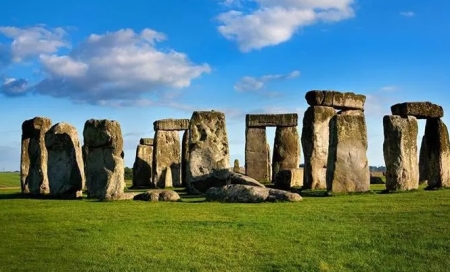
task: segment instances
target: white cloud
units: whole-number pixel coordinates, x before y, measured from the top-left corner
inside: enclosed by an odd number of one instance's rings
[[[415,12],[411,11],[404,11],[400,12],[400,15],[406,17],[414,17],[416,15]]]
[[[392,85],[390,86],[386,86],[381,88],[380,90],[383,92],[392,92],[397,91],[400,89],[396,86]]]
[[[8,26],[0,27],[0,33],[12,40],[10,51],[11,51],[13,61],[18,62],[30,57],[34,57],[40,54],[49,54],[57,52],[61,48],[69,48],[69,43],[65,40],[66,32],[61,28],[47,28],[44,26],[37,26],[25,28],[21,28]]]
[[[300,72],[296,70],[288,74],[284,74],[266,75],[259,77],[255,77],[245,76],[240,79],[234,86],[234,89],[239,92],[256,91],[261,90],[265,85],[267,83],[271,81],[280,80],[292,79],[298,77],[300,74]],[[273,92],[268,92],[272,96],[277,94]]]
[[[297,30],[308,25],[320,22],[337,22],[354,16],[354,12],[352,8],[353,0],[248,0],[257,4],[257,8],[249,12],[241,10],[230,10],[217,16],[219,23],[218,30],[228,40],[237,41],[240,51],[247,52],[269,46],[276,45],[289,40],[294,35]]]
[[[26,95],[28,87],[28,81],[25,79],[6,78],[2,84],[0,86],[0,93],[4,94],[5,96],[14,97]]]

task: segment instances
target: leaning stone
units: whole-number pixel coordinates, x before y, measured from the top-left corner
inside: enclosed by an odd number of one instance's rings
[[[190,120],[188,119],[163,119],[161,120],[156,121],[153,123],[154,127],[154,131],[162,130],[167,131],[178,131],[185,130],[189,129],[189,124]]]
[[[335,109],[331,107],[317,106],[310,106],[305,112],[303,120],[303,126],[301,139],[304,156],[304,173],[303,188],[308,189],[326,189],[326,177],[329,143],[329,128],[331,119],[336,113]]]
[[[154,139],[152,138],[141,138],[140,141],[140,145],[144,145],[153,146]]]
[[[403,103],[392,105],[391,110],[393,115],[399,115],[403,117],[409,116],[413,116],[418,119],[439,118],[444,117],[444,112],[442,107],[438,105],[434,104],[430,102],[406,102],[408,103]]]
[[[222,187],[214,187],[209,189],[206,193],[206,201],[216,201],[230,203],[259,203],[268,201],[272,202],[277,201],[284,201],[297,202],[303,200],[299,194],[273,189],[243,185],[227,185]]]
[[[229,149],[225,118],[224,113],[212,111],[195,111],[192,116],[190,123],[189,160],[189,174],[187,182],[189,187],[190,182],[201,179],[217,170],[229,168]]]
[[[323,106],[332,107],[336,109],[345,110],[364,110],[364,106],[366,98],[364,95],[357,94],[350,92],[343,93],[335,91],[330,91],[314,90],[306,93],[305,97],[307,102],[310,106]]]
[[[327,178],[327,190],[338,193],[343,192],[367,192],[370,188],[370,172],[366,153],[368,145],[367,142],[367,130],[363,111],[344,111],[333,117],[330,123],[330,143],[328,159]]]
[[[275,136],[273,152],[272,173],[272,180],[274,181],[277,174],[280,170],[296,168],[299,166],[300,154],[300,144],[299,135],[296,127],[277,127],[276,129]]]
[[[125,183],[124,178],[123,147],[123,139],[120,125],[117,121],[105,120],[90,120],[86,121],[83,132],[85,147],[85,154],[86,158],[85,165],[85,169],[88,198],[97,198],[101,200],[107,200],[120,199],[124,191]]]
[[[68,199],[81,197],[85,182],[84,164],[83,162],[81,146],[78,138],[78,134],[76,128],[66,123],[58,123],[51,128],[45,135],[45,141],[48,152],[48,175],[50,194],[55,197]]]
[[[133,187],[148,187],[152,186],[152,175],[153,153],[153,145],[139,144],[137,147],[136,152],[135,161],[133,165]],[[142,143],[142,138],[141,141]],[[153,139],[152,140],[153,143]]]
[[[286,114],[246,114],[246,128],[253,127],[276,127],[280,126],[287,127],[296,127],[298,123],[298,117],[297,113],[290,113]]]
[[[403,118],[397,115],[391,116],[388,115],[383,118],[384,132],[384,139],[383,150],[386,167],[386,189],[390,191],[401,191],[417,189],[419,184],[419,172],[417,158],[417,142],[418,128],[417,119],[414,117]]]
[[[422,140],[419,155],[419,184],[427,184],[428,182],[429,175],[428,170],[429,172],[428,159],[428,153],[426,141],[426,137],[424,136],[423,135]]]
[[[21,189],[22,193],[41,194],[45,194],[49,193],[49,187],[47,169],[48,153],[45,144],[45,133],[51,128],[51,120],[43,117],[36,117],[32,119],[24,121],[22,125],[21,154],[21,167],[20,171],[21,179]]]
[[[170,202],[176,202],[181,200],[181,199],[178,193],[174,191],[170,190],[150,190],[146,192],[145,193],[139,194],[134,197],[134,200],[150,201],[155,202],[159,201]]]
[[[433,189],[435,188],[450,187],[450,147],[449,136],[447,127],[441,119],[427,119],[425,130],[426,145],[428,166],[428,188]]]
[[[293,187],[299,187],[303,186],[303,175],[304,173],[303,168],[295,168],[291,169],[287,169],[279,171],[276,177],[274,184],[276,188],[280,189],[287,190]]]
[[[153,180],[155,187],[160,188],[172,187],[173,186],[177,187],[181,186],[181,152],[179,135],[178,131],[168,131],[158,130],[155,134],[154,141],[155,139],[154,145],[153,176]],[[171,178],[171,184],[165,184],[166,180],[165,176],[167,167],[171,169],[170,173],[172,177]]]
[[[269,158],[267,156],[267,146],[266,127],[255,127],[257,128],[248,127],[246,130],[245,157],[245,163],[246,175],[255,179],[261,182],[269,182],[270,180],[268,169],[267,169],[270,162]]]

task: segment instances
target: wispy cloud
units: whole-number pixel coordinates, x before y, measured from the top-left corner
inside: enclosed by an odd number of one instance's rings
[[[14,97],[23,96],[27,94],[28,88],[28,81],[25,79],[6,78],[0,86],[0,93],[4,94],[5,96]]]
[[[416,15],[415,12],[411,11],[404,11],[400,12],[400,15],[406,17],[414,17]]]
[[[295,78],[300,76],[300,72],[296,70],[286,74],[278,74],[264,75],[260,77],[256,77],[246,76],[242,77],[234,86],[234,89],[239,92],[249,92],[262,91],[266,84],[272,81],[283,80],[287,80]],[[265,94],[273,96],[278,94],[275,92],[264,92]]]
[[[390,85],[392,86],[385,86],[380,89],[380,91],[385,92],[394,92],[399,90],[399,87],[394,85]]]

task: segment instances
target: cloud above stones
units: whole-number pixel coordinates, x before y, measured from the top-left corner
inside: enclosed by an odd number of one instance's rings
[[[10,97],[14,97],[23,96],[27,94],[28,82],[28,80],[20,78],[21,79],[10,78],[6,78],[0,86],[0,93],[2,93],[6,96]]]
[[[404,17],[414,17],[416,15],[415,12],[411,11],[403,11],[399,13],[401,14],[400,15]]]
[[[218,31],[227,39],[237,43],[241,52],[248,52],[270,46],[274,46],[287,41],[300,29],[306,26],[322,22],[338,22],[350,18],[354,16],[353,4],[354,0],[245,0],[240,2],[244,2],[255,8],[247,8],[243,5],[232,5],[235,1],[224,1],[230,5],[230,10],[222,13],[217,16],[218,26]]]
[[[268,83],[272,81],[287,80],[295,78],[300,76],[300,71],[295,70],[287,74],[278,74],[266,75],[259,77],[243,76],[239,81],[235,83],[234,88],[237,92],[254,92],[263,93],[269,96],[277,95],[273,92],[268,92],[263,89]]]

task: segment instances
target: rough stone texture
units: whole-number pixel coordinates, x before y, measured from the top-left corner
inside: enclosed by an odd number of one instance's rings
[[[293,187],[299,187],[303,186],[303,177],[304,173],[303,168],[294,168],[292,169],[287,169],[279,171],[277,174],[274,184],[276,188],[287,190]]]
[[[50,129],[45,135],[45,142],[48,153],[48,165],[47,169],[50,192],[51,195],[59,198],[76,198],[81,197],[85,182],[84,166],[81,147],[76,128],[66,123],[59,123],[50,128]]]
[[[240,171],[240,169],[239,160],[237,159],[234,160],[233,172],[239,173]]]
[[[246,128],[253,127],[274,127],[281,126],[292,127],[296,127],[298,123],[298,115],[295,113],[290,113],[286,114],[246,114]]]
[[[22,125],[21,150],[21,189],[22,193],[41,194],[45,194],[49,192],[49,186],[47,172],[47,165],[48,155],[45,143],[45,133],[51,128],[51,120],[43,117],[36,117],[32,119],[24,121]]]
[[[181,172],[182,186],[185,187],[187,186],[187,178],[189,175],[189,148],[189,138],[190,132],[191,131],[187,130],[183,132],[182,141],[181,162]]]
[[[314,90],[306,93],[305,97],[307,102],[310,106],[323,106],[332,107],[336,109],[345,110],[364,110],[364,106],[366,98],[364,95],[357,94],[350,92],[343,93],[335,91]]]
[[[164,181],[164,187],[169,188],[174,187],[173,185],[173,181],[171,168],[169,165],[167,168],[166,166]]]
[[[280,170],[296,168],[299,166],[300,154],[300,144],[299,135],[296,127],[277,127],[275,134],[273,153],[272,172],[272,180],[274,181],[277,174]]]
[[[366,153],[368,145],[367,140],[367,130],[363,111],[346,111],[340,113],[332,118],[330,122],[330,142],[327,173],[327,190],[338,193],[345,192],[364,192],[370,190],[370,172]]]
[[[391,109],[393,115],[399,115],[403,117],[409,116],[413,116],[419,119],[436,118],[440,118],[444,116],[444,112],[442,107],[438,105],[434,104],[430,102],[408,102],[404,103],[394,104]]]
[[[246,130],[245,158],[245,163],[246,175],[255,179],[261,182],[270,182],[270,175],[268,167],[270,160],[267,156],[267,142],[266,131],[265,127],[261,127],[255,128],[248,127]]]
[[[136,151],[135,161],[133,165],[133,187],[152,187],[152,179],[153,149],[153,145],[138,144]],[[141,141],[142,144],[142,138]],[[153,143],[153,139],[152,140]]]
[[[177,187],[181,186],[181,148],[180,139],[178,131],[165,131],[159,130],[155,132],[154,143],[153,170],[153,180],[155,187],[159,188],[163,188],[175,186]],[[172,180],[172,184],[165,184],[166,171],[169,166],[171,170]]]
[[[140,145],[144,145],[153,146],[154,140],[153,138],[141,138],[140,141]]]
[[[153,123],[154,127],[154,131],[162,130],[169,131],[175,131],[188,130],[189,128],[189,124],[190,120],[188,119],[161,119],[163,120],[158,120]]]
[[[235,173],[229,169],[221,169],[223,170],[218,170],[211,173],[207,175],[202,176],[202,178],[191,182],[189,188],[189,192],[196,194],[202,194],[206,192],[209,188],[214,187],[220,187],[231,184],[239,184],[260,187],[266,187],[254,179],[245,175],[239,173]]]
[[[419,172],[417,158],[417,142],[418,128],[417,119],[414,117],[409,117],[405,118],[395,115],[388,115],[383,117],[384,133],[384,139],[383,150],[386,169],[386,189],[392,191],[401,191],[417,189],[419,184]]]
[[[189,174],[187,182],[188,184],[196,180],[201,179],[206,175],[210,174],[217,170],[229,168],[229,149],[225,118],[224,113],[212,111],[197,111],[193,113],[190,123],[189,159]]]
[[[450,147],[448,131],[447,127],[442,120],[437,118],[435,119],[427,119],[425,130],[426,151],[426,155],[428,163],[428,188],[432,189],[444,187],[450,187]]]
[[[140,194],[139,194],[134,197],[134,200],[148,201],[155,202],[161,201],[168,202],[176,202],[181,200],[181,199],[178,193],[174,191],[170,190],[150,190],[144,193]]]
[[[120,125],[117,121],[109,120],[91,120],[86,121],[83,132],[85,148],[85,167],[87,194],[89,198],[97,198],[101,200],[107,200],[120,199],[124,191],[125,183],[124,179],[123,146],[123,139]]]
[[[206,193],[206,201],[217,201],[229,203],[250,203],[271,202],[280,201],[297,202],[302,200],[302,197],[298,194],[275,189],[264,188],[244,185],[228,185],[221,187],[214,187],[209,189]]]
[[[428,181],[428,173],[429,169],[428,162],[428,153],[426,141],[426,137],[424,136],[423,135],[422,140],[419,155],[419,184],[427,183]]]
[[[329,139],[330,132],[329,129],[331,119],[336,113],[335,109],[331,107],[317,106],[312,106],[307,109],[304,115],[303,122],[303,126],[301,139],[304,156],[304,174],[303,187],[306,189],[326,189],[326,175],[328,159]]]

